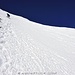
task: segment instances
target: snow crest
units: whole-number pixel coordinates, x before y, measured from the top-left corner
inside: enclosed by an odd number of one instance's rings
[[[75,75],[75,29],[67,28],[63,28],[57,27],[47,26],[32,22],[26,19],[9,13],[11,18],[7,17],[7,12],[0,9],[0,75]]]

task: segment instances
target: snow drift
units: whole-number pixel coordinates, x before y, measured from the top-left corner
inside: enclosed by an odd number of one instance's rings
[[[10,13],[10,18],[6,16],[8,12],[7,12],[0,9],[0,75],[75,75],[75,29],[62,27],[57,27],[47,26],[40,24],[29,21],[29,20],[22,17],[11,14]]]

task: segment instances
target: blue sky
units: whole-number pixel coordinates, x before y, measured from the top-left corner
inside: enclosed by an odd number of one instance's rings
[[[64,27],[71,27],[75,28],[75,1],[69,0],[71,1],[61,0],[0,0],[0,8],[14,14],[22,16],[29,19],[29,20],[44,24],[49,25],[59,26]]]

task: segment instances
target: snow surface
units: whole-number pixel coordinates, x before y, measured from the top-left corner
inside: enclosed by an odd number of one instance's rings
[[[0,42],[0,75],[75,75],[75,29],[62,27],[57,27],[47,26],[40,24],[29,21],[29,20],[22,17],[11,14],[10,13],[10,18],[7,17],[7,12],[0,9]]]

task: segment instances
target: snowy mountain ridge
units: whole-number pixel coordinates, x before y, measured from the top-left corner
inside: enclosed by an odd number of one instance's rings
[[[0,42],[0,75],[75,75],[75,29],[69,28],[63,28],[57,27],[47,26],[40,24],[29,21],[29,20],[19,16],[14,15],[9,13],[11,18],[7,17],[7,12],[0,9]]]

